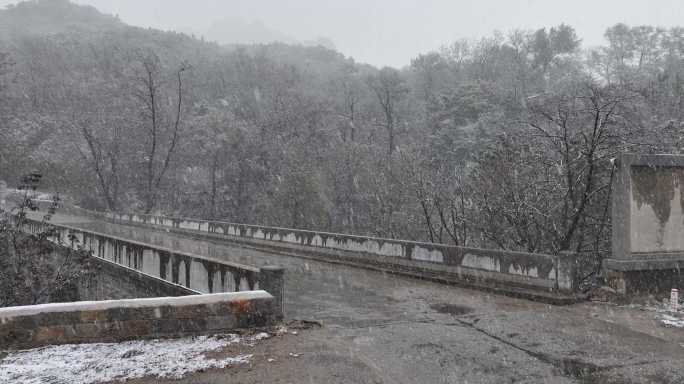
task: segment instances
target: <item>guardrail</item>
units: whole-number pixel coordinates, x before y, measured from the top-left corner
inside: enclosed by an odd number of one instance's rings
[[[70,226],[46,223],[24,218],[22,230],[31,234],[43,233],[50,230],[48,240],[60,245],[78,249],[90,250],[94,256],[135,270],[152,277],[183,286],[200,293],[217,293],[265,290],[275,297],[276,305],[282,318],[284,279],[284,268],[267,266],[260,268],[214,259],[109,235]]]
[[[519,287],[540,291],[576,294],[579,284],[578,269],[581,258],[577,254],[567,253],[553,255],[462,247],[437,244],[314,231],[184,218],[175,218],[157,215],[104,213],[78,208],[79,214],[119,224],[153,226],[196,235],[200,234],[269,247],[287,249],[319,256],[338,259],[345,258],[355,263],[382,265],[384,270],[402,272],[416,276],[440,280],[444,277],[466,281],[470,285]]]

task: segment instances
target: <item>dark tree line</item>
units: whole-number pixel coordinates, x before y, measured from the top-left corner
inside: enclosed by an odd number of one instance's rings
[[[682,30],[617,25],[606,30],[607,46],[586,51],[572,27],[565,25],[534,31],[515,31],[471,41],[458,41],[440,50],[416,56],[405,69],[377,68],[357,63],[327,48],[282,45],[223,47],[176,33],[132,28],[105,17],[99,30],[89,23],[84,27],[31,36],[15,33],[0,44],[1,123],[0,164],[0,178],[11,180],[29,167],[41,166],[50,176],[49,187],[71,197],[80,205],[97,209],[132,210],[465,245],[543,252],[577,251],[598,254],[608,250],[609,215],[607,209],[611,185],[612,160],[620,150],[680,152],[684,115],[684,34]]]

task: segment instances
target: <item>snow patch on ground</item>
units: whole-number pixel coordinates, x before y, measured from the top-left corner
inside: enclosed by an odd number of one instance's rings
[[[664,325],[669,327],[684,328],[684,316],[681,316],[677,317],[665,314],[661,314],[660,322]]]
[[[259,341],[257,340],[261,340],[269,338],[270,336],[269,334],[265,332],[261,332],[253,336],[253,339]]]
[[[672,311],[668,300],[666,298],[662,303],[646,305],[636,304],[632,304],[624,306],[626,308],[642,310],[656,313],[656,315],[658,320],[664,327],[684,328],[684,303],[679,303],[677,311]]]
[[[244,338],[232,334],[224,336],[206,336],[168,340],[155,340],[54,346],[11,353],[0,361],[0,383],[49,384],[90,384],[111,381],[123,381],[129,379],[145,377],[180,378],[190,373],[213,368],[223,368],[229,365],[247,363],[253,355],[242,355],[215,359],[204,356],[205,352],[218,351],[230,345],[240,343],[250,345],[267,337],[261,334]]]

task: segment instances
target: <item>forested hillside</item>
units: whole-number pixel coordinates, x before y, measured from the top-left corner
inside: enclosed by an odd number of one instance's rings
[[[403,69],[370,67],[329,49],[278,44],[224,47],[182,34],[127,26],[114,17],[65,1],[31,1],[0,12],[0,178],[12,183],[27,169],[41,169],[51,189],[62,192],[86,207],[121,211],[132,210],[387,237],[543,252],[606,250],[612,158],[622,149],[636,152],[681,151],[684,104],[684,29],[663,29],[618,24],[606,31],[607,46],[586,50],[571,26],[561,25],[535,31],[513,31],[470,41],[457,41],[438,51],[418,55]]]

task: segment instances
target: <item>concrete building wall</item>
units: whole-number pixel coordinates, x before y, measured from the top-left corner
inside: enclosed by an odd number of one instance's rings
[[[684,251],[684,168],[677,168],[671,167],[657,168],[645,166],[633,166],[630,170],[631,181],[630,216],[631,223],[630,231],[631,252],[665,252]]]
[[[646,155],[622,154],[617,161],[617,170],[612,191],[612,254],[610,259],[624,261],[628,261],[642,258],[646,255],[682,254],[684,250],[684,156],[670,155]]]
[[[617,160],[617,168],[612,193],[612,254],[602,261],[607,282],[621,294],[657,293],[666,292],[673,288],[681,287],[684,277],[680,271],[684,266],[684,156],[676,155],[652,155],[622,154]]]

